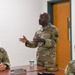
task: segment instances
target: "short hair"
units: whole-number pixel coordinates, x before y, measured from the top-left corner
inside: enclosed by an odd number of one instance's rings
[[[45,16],[46,19],[50,20],[50,15],[48,13],[44,12],[43,14],[40,14],[40,16]]]

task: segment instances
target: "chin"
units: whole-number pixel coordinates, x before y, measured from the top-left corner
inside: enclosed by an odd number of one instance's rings
[[[39,23],[39,25],[43,25],[41,24]]]

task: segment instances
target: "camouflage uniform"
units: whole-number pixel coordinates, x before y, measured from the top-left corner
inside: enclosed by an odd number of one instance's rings
[[[56,46],[58,38],[58,30],[55,26],[50,23],[46,26],[45,27],[41,27],[41,29],[37,30],[37,32],[35,34],[33,39],[38,37],[38,36],[44,39],[45,40],[45,44],[44,42],[39,42],[37,45],[35,41],[34,43],[34,39],[33,41],[28,41],[24,44],[28,47],[29,47],[33,48],[38,47],[37,56],[36,54],[37,60],[37,65],[46,66],[51,66],[49,65],[53,66],[51,65],[56,65]]]
[[[65,75],[75,75],[75,60],[71,60],[68,64],[66,68],[65,69]]]
[[[10,63],[7,53],[4,48],[1,48],[0,46],[0,63],[6,64],[7,66],[8,69],[10,67]]]

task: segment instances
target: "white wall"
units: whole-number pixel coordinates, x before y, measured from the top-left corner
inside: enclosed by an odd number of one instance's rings
[[[71,0],[71,12],[72,24],[72,59],[75,59],[75,0]]]
[[[47,12],[47,1],[49,0],[0,0],[0,46],[6,49],[7,52],[10,60],[11,66],[26,65],[30,64],[29,63],[29,59],[30,61],[31,59],[35,61],[35,65],[36,63],[36,54],[37,48],[32,49],[30,48],[25,47],[23,43],[19,42],[19,38],[23,36],[24,35],[30,40],[32,40],[34,34],[38,27],[41,27],[38,25],[38,21],[40,13],[45,12]]]

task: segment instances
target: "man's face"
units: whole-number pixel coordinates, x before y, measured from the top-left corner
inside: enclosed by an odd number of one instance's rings
[[[40,15],[39,22],[40,25],[44,25],[47,24],[47,21],[44,15]]]

